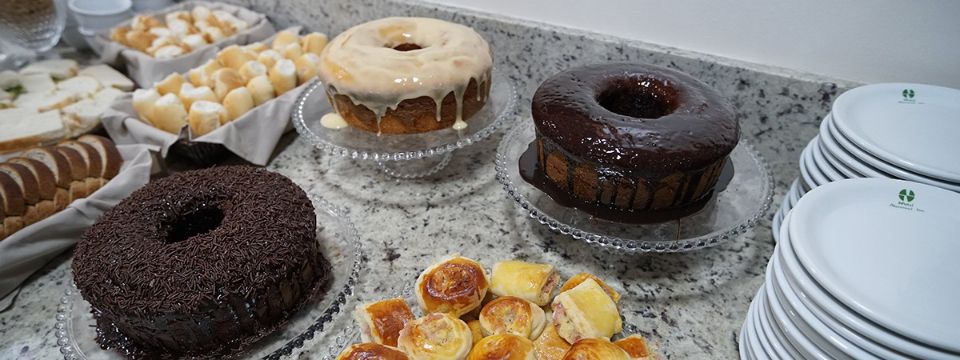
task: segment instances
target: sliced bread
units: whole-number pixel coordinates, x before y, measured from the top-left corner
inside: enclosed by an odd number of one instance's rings
[[[88,144],[96,148],[101,156],[102,170],[101,177],[108,180],[113,178],[118,174],[123,163],[123,159],[116,146],[111,140],[101,136],[93,135],[85,135],[78,138],[77,141]]]

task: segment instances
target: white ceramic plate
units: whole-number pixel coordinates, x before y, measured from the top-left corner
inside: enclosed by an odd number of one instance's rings
[[[858,338],[865,339],[870,343],[876,343],[883,347],[893,349],[923,359],[960,359],[960,354],[953,354],[929,347],[881,328],[839,303],[815,282],[801,266],[793,250],[793,244],[788,231],[788,227],[791,222],[791,218],[788,214],[783,221],[780,236],[783,240],[777,245],[782,249],[774,254],[779,259],[779,266],[792,288],[805,303],[808,309],[814,309],[815,313],[824,315],[820,319],[828,324],[836,324],[833,329],[847,335],[853,335],[846,338],[854,340]],[[875,353],[880,354],[885,350],[872,348],[869,343],[857,342]]]
[[[957,239],[960,229],[960,194],[923,184],[887,179],[851,179],[822,186],[806,194],[791,211],[793,222],[788,229],[797,256],[803,266],[820,285],[841,302],[863,316],[891,330],[933,346],[960,352],[960,313],[957,309],[957,300],[960,296],[960,263],[956,262],[955,255],[960,253],[960,243]]]
[[[817,146],[814,142],[816,138],[810,141],[804,149],[802,153],[801,166],[806,166],[808,174],[812,177],[813,181],[819,186],[827,183],[831,181],[821,170],[816,164],[811,150]]]
[[[765,295],[764,300],[771,322],[778,326],[782,333],[800,354],[800,357],[793,357],[793,359],[815,359],[828,360],[833,358],[826,353],[810,340],[789,318],[783,309],[778,306],[773,305],[777,300],[774,296],[770,288],[764,286]]]
[[[805,193],[811,190],[820,185],[813,177],[809,169],[806,165],[805,154],[806,156],[806,148],[804,148],[798,161],[798,165],[800,172],[800,187],[802,192]]]
[[[875,359],[880,359],[853,344],[831,329],[813,315],[799,299],[783,277],[782,270],[779,263],[778,256],[772,256],[770,268],[767,274],[767,286],[771,288],[786,313],[803,332],[822,349],[838,358]]]
[[[960,141],[956,138],[960,131],[960,90],[930,85],[902,83],[889,83],[862,86],[843,93],[834,102],[832,108],[838,130],[854,143],[878,158],[925,175],[953,182],[960,182],[960,162],[956,159],[960,151]]]
[[[960,184],[952,183],[924,176],[882,161],[865,152],[839,133],[835,125],[835,121],[829,121],[828,126],[832,132],[834,139],[838,144],[854,156],[862,160],[868,165],[882,172],[890,175],[890,177],[919,182],[939,187],[958,192],[960,192]]]
[[[779,329],[774,329],[775,325],[770,319],[770,315],[765,302],[765,291],[762,286],[758,292],[758,296],[755,300],[756,308],[754,315],[757,323],[756,327],[760,336],[766,336],[767,344],[772,347],[771,351],[767,357],[787,359],[785,360],[795,359],[800,355],[779,331]]]
[[[819,135],[814,138],[808,146],[810,149],[810,154],[812,158],[812,164],[826,177],[828,181],[837,181],[849,178],[837,170],[833,165],[829,163],[821,152]]]
[[[825,138],[830,134],[821,132],[819,141],[818,142],[819,153],[825,158],[827,162],[842,173],[847,178],[860,178],[864,177],[863,175],[849,167],[849,166],[840,161],[827,149]]]
[[[836,140],[837,136],[834,132],[831,115],[827,115],[821,124],[820,136],[828,151],[844,164],[850,167],[865,177],[892,178],[892,176],[877,169],[858,158]]]
[[[746,332],[747,336],[747,342],[754,359],[765,359],[774,358],[772,354],[767,352],[761,340],[762,334],[759,333],[761,330],[756,319],[758,307],[758,301],[759,293],[757,294],[752,302],[748,311],[747,324],[748,328]]]

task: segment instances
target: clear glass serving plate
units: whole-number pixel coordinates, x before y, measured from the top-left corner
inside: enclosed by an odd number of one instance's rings
[[[504,136],[499,146],[496,160],[497,178],[510,198],[514,200],[526,215],[555,231],[608,250],[625,253],[670,252],[688,251],[716,245],[730,239],[754,226],[765,213],[772,201],[773,180],[764,161],[746,141],[742,140],[729,156],[734,166],[734,174],[725,190],[716,194],[700,212],[672,221],[653,224],[624,224],[596,218],[584,212],[558,204],[549,196],[520,178],[518,162],[521,155],[534,139],[534,125],[531,118],[520,122]]]
[[[248,359],[279,359],[302,347],[304,342],[330,330],[336,319],[350,313],[341,309],[348,299],[353,296],[353,290],[358,281],[363,263],[363,250],[357,230],[348,217],[347,210],[338,207],[321,198],[313,196],[312,200],[316,210],[318,235],[321,250],[331,265],[331,278],[326,294],[295,314],[284,327],[264,337],[231,358]],[[67,360],[87,359],[91,360],[126,359],[125,355],[116,350],[104,349],[96,342],[96,322],[92,316],[90,304],[84,300],[75,285],[71,282],[58,303],[54,334],[60,351]]]
[[[351,127],[340,129],[330,129],[321,125],[320,118],[334,110],[329,103],[322,83],[317,79],[303,91],[295,103],[292,119],[295,127],[300,135],[317,148],[331,155],[354,159],[376,161],[387,174],[403,178],[414,178],[430,175],[443,168],[448,162],[452,152],[487,138],[502,125],[507,117],[512,115],[517,103],[517,93],[509,79],[494,70],[488,101],[480,111],[467,120],[468,127],[462,130],[446,129],[424,133],[395,135],[385,134],[380,135]]]

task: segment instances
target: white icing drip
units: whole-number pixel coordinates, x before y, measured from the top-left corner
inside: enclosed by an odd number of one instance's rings
[[[328,96],[345,95],[355,104],[364,106],[375,113],[379,135],[381,118],[390,110],[395,110],[401,101],[427,96],[435,101],[437,121],[442,121],[442,100],[452,91],[456,98],[457,111],[456,122],[462,122],[463,97],[471,80],[475,80],[477,84],[478,100],[484,98],[481,90],[487,82],[492,64],[492,57],[489,46],[483,38],[469,27],[436,19],[394,17],[381,19],[358,25],[342,33],[330,42],[323,52],[318,76],[327,86]],[[392,48],[404,44],[415,44],[422,49],[400,51]]]
[[[339,114],[335,113],[327,113],[321,117],[320,121],[322,126],[326,128],[333,129],[340,129],[347,128],[348,124]]]

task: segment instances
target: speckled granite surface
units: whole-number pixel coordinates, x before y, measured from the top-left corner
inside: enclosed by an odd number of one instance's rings
[[[775,206],[758,227],[721,246],[689,253],[622,257],[595,250],[562,235],[555,234],[520,215],[494,178],[494,155],[500,133],[492,138],[458,154],[447,168],[429,180],[399,181],[381,175],[373,165],[322,155],[293,135],[268,167],[289,177],[309,191],[349,209],[366,245],[368,261],[357,293],[360,298],[375,299],[398,283],[412,283],[421,270],[444,255],[458,252],[491,265],[499,259],[516,258],[556,264],[566,276],[588,270],[606,279],[624,292],[623,311],[627,321],[636,326],[670,359],[737,358],[736,339],[750,299],[762,281],[763,271],[772,249],[769,221]],[[241,0],[235,2],[268,14],[282,26],[297,23],[332,35],[358,22],[391,15],[428,16],[452,20],[474,27],[493,44],[498,68],[516,82],[521,95],[520,118],[529,114],[529,99],[538,84],[549,75],[570,66],[608,61],[640,61],[672,67],[687,72],[715,87],[737,107],[744,134],[768,161],[776,182],[775,203],[779,201],[798,172],[796,159],[806,142],[816,134],[818,123],[837,94],[853,84],[836,84],[827,79],[587,33],[413,2],[377,0],[295,0],[291,1]],[[59,357],[53,332],[56,303],[70,279],[69,256],[64,255],[28,282],[12,310],[0,314],[0,358],[48,359]],[[302,358],[319,358],[325,355],[329,338],[321,336],[309,341],[296,354]]]

